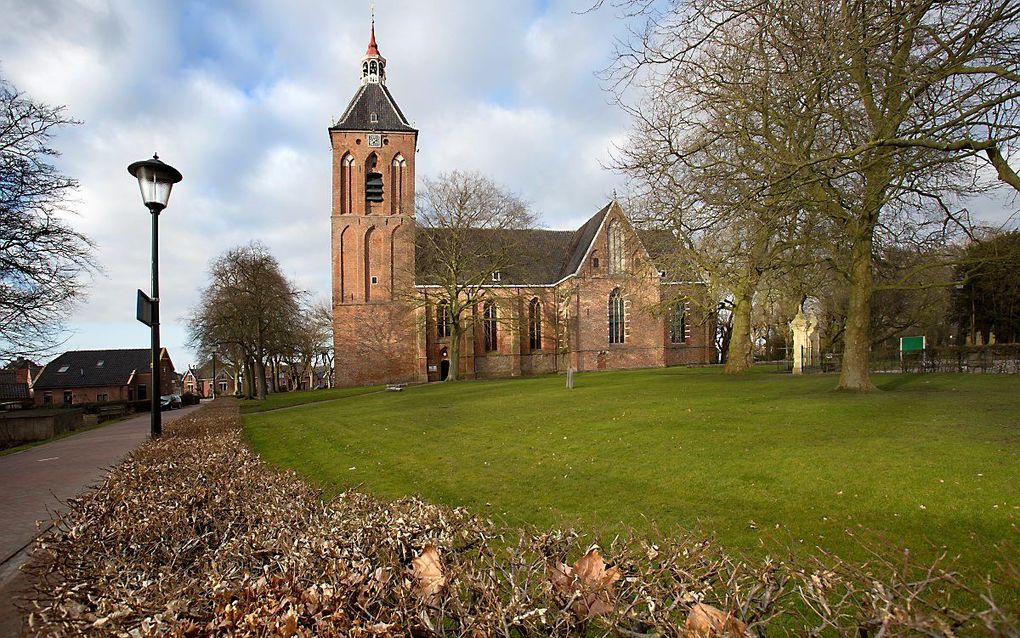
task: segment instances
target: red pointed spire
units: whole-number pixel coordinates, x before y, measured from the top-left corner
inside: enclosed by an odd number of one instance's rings
[[[374,28],[374,17],[372,21],[371,31],[371,35],[367,50],[366,55],[380,55],[378,47],[376,42]]]

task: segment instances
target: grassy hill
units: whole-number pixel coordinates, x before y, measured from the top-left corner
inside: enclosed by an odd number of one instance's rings
[[[323,404],[245,416],[245,430],[252,445],[270,463],[295,469],[329,491],[356,487],[387,498],[416,493],[433,502],[466,507],[481,515],[515,524],[546,526],[578,525],[604,538],[630,525],[645,534],[680,526],[712,532],[728,547],[757,555],[776,551],[776,542],[809,552],[816,546],[856,560],[866,556],[845,530],[880,539],[884,551],[903,545],[920,557],[932,558],[942,551],[961,556],[962,569],[987,572],[1003,554],[1020,548],[1020,377],[984,375],[879,375],[875,380],[883,392],[860,396],[833,392],[833,376],[794,377],[760,371],[737,378],[725,378],[717,369],[668,369],[578,374],[575,389],[566,391],[561,377],[428,385],[397,393],[376,393]]]

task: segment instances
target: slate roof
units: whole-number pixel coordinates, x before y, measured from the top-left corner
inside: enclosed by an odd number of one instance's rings
[[[418,132],[410,124],[397,105],[391,94],[384,84],[374,83],[368,83],[361,86],[356,93],[344,113],[330,130],[338,130],[410,132]],[[376,113],[378,121],[373,123],[370,118],[372,113]]]
[[[28,400],[30,397],[29,388],[27,383],[17,383],[17,376],[15,371],[0,370],[0,401],[7,401]]]
[[[149,373],[150,367],[150,349],[117,349],[108,350],[68,351],[46,365],[35,384],[36,389],[126,385],[133,371]],[[67,365],[67,370],[62,373],[58,371]],[[103,362],[100,367],[99,361]]]
[[[515,257],[512,264],[501,269],[501,279],[497,285],[550,285],[577,271],[611,204],[605,206],[576,231],[562,231],[533,229],[511,230],[471,229],[464,233],[467,253],[483,254],[490,253],[485,245],[511,240]],[[418,228],[416,232],[416,283],[420,285],[434,283],[439,279],[432,274],[437,265],[431,257],[432,248],[443,243],[442,238],[430,239],[440,234],[454,232],[447,229]]]

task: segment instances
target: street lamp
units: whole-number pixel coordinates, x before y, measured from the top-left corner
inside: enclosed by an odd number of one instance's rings
[[[167,207],[172,185],[182,180],[182,175],[179,171],[163,162],[154,154],[152,159],[135,162],[129,165],[128,170],[138,181],[144,205],[149,209],[151,216],[151,239],[152,243],[151,258],[151,272],[152,276],[151,291],[151,366],[151,436],[155,439],[161,435],[161,399],[159,313],[158,252],[158,214]]]

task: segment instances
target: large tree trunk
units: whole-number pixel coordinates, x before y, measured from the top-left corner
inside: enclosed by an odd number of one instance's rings
[[[872,250],[873,241],[871,232],[858,235],[851,252],[851,263],[849,282],[849,299],[844,340],[844,351],[838,389],[843,390],[863,392],[876,390],[870,379],[870,358],[871,340],[870,336],[871,306],[873,293]]]
[[[724,370],[724,374],[735,374],[747,371],[753,363],[753,346],[751,340],[751,323],[752,293],[744,287],[735,292],[732,320],[732,327]]]
[[[261,356],[257,356],[255,359],[255,378],[257,397],[260,400],[265,400],[267,396],[266,374],[265,363]]]
[[[446,381],[455,381],[459,379],[459,362],[460,344],[462,329],[461,321],[459,316],[454,316],[451,321],[450,344],[448,352],[450,361],[449,370]]]
[[[244,388],[245,398],[249,400],[255,398],[255,369],[253,357],[246,356],[244,360],[245,372]]]

